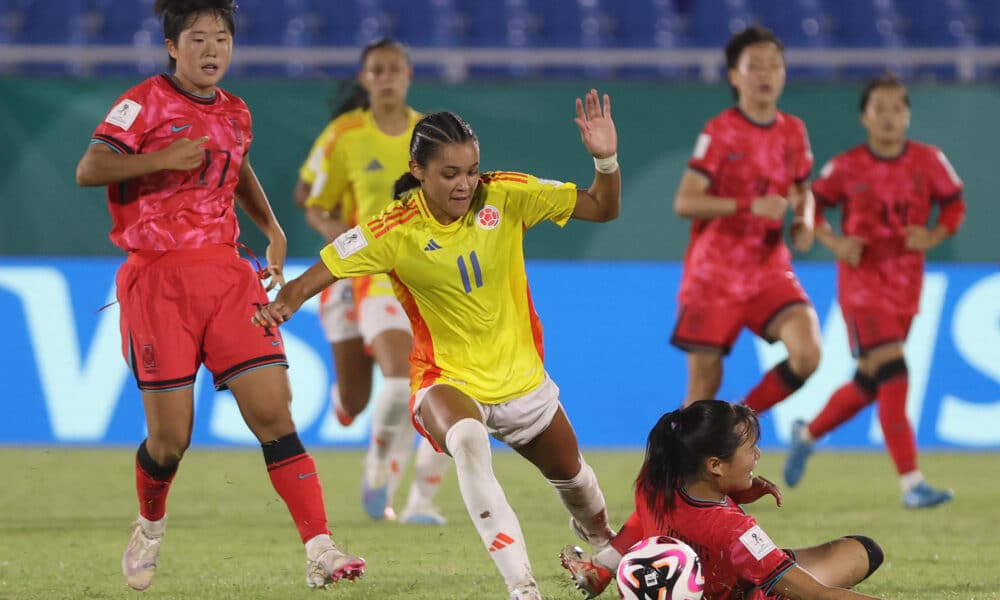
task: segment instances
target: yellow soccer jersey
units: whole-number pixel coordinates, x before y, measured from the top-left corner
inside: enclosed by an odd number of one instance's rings
[[[357,204],[357,222],[362,222],[382,211],[392,200],[393,183],[408,169],[410,139],[413,128],[422,115],[411,109],[409,126],[406,132],[398,136],[388,136],[378,128],[370,111],[365,109],[356,109],[340,116],[329,125],[330,135],[324,148],[322,158],[314,162],[316,177],[307,205],[332,210],[346,193],[351,192]]]
[[[523,395],[540,386],[544,377],[541,325],[533,307],[524,266],[523,241],[525,230],[547,219],[564,226],[575,208],[577,191],[574,184],[542,180],[522,173],[498,172],[483,174],[477,196],[479,211],[448,225],[441,225],[429,212],[425,199],[419,190],[346,233],[322,250],[321,257],[332,273],[339,278],[387,272],[413,327],[414,345],[410,358],[412,390],[440,383],[452,385],[484,403],[501,403]]]
[[[326,154],[326,149],[332,141],[339,128],[335,126],[338,120],[332,120],[314,141],[306,160],[299,169],[299,177],[301,181],[308,183],[311,187],[311,195],[313,195],[315,182]],[[339,205],[345,222],[352,224],[356,223],[354,214],[356,209],[352,190],[346,190],[342,196],[327,210],[331,210]]]

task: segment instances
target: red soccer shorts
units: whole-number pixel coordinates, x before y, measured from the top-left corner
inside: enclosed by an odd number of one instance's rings
[[[875,307],[854,306],[842,305],[841,309],[847,329],[852,355],[857,358],[878,347],[891,344],[904,343],[907,337],[914,315],[910,314],[902,314]]]
[[[213,373],[216,389],[225,389],[227,382],[247,371],[269,365],[287,365],[282,338],[277,329],[255,327],[250,320],[258,306],[269,301],[253,268],[230,246],[216,246],[204,249],[163,252],[132,252],[117,274],[117,295],[120,306],[120,321],[123,356],[134,374],[139,388],[144,391],[169,391],[193,385],[198,368],[203,363]]]
[[[760,337],[770,342],[776,341],[766,335],[766,330],[775,317],[784,310],[798,304],[810,304],[810,300],[795,276],[788,270],[776,270],[763,276],[760,287],[761,292],[745,303],[733,303],[729,301],[714,301],[709,297],[699,301],[681,305],[671,342],[675,346],[688,352],[703,351],[718,352],[728,355],[742,328],[746,327]]]

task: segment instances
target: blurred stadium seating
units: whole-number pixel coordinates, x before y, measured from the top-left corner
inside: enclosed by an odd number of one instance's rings
[[[358,47],[383,35],[400,39],[412,47],[418,74],[446,78],[550,76],[685,78],[717,79],[723,70],[719,48],[732,32],[756,22],[772,28],[785,42],[792,76],[818,79],[863,76],[891,67],[912,78],[952,80],[995,79],[1000,75],[1000,0],[238,0],[237,37],[241,47],[267,49],[236,54],[237,73],[305,77],[353,70]],[[0,0],[0,73],[76,76],[122,73],[147,74],[163,64],[159,25],[151,14],[152,0]]]

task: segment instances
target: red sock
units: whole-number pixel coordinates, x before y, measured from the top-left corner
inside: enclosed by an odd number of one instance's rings
[[[273,441],[262,445],[264,455],[272,485],[285,502],[304,543],[316,536],[329,533],[322,490],[315,462],[305,450],[295,432]]]
[[[899,474],[907,473],[917,469],[917,453],[914,433],[906,414],[906,402],[908,390],[908,372],[905,362],[901,359],[892,362],[880,368],[877,377],[880,381],[878,391],[878,404],[880,421],[887,448]]]
[[[874,401],[877,389],[874,379],[856,371],[854,380],[847,383],[835,391],[819,414],[808,424],[808,432],[816,441],[843,423],[851,419],[863,408]]]
[[[177,465],[169,467],[164,467],[155,462],[148,452],[145,439],[137,450],[135,469],[137,494],[139,501],[139,512],[142,517],[152,521],[158,521],[164,517],[166,508],[166,500],[171,483],[176,473]]]
[[[777,365],[766,374],[758,384],[743,400],[743,404],[759,413],[767,410],[790,395],[804,384],[804,379],[795,374],[790,368],[787,359]]]

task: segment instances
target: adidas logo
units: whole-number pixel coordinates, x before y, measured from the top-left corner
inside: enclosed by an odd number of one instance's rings
[[[515,543],[515,540],[507,534],[501,532],[497,534],[489,548],[489,552],[495,552]]]
[[[431,239],[424,248],[425,251],[431,251],[436,250],[441,248],[441,247],[437,242],[432,239]]]
[[[379,161],[378,159],[372,159],[372,161],[365,167],[365,171],[378,171],[383,169],[383,165]]]

